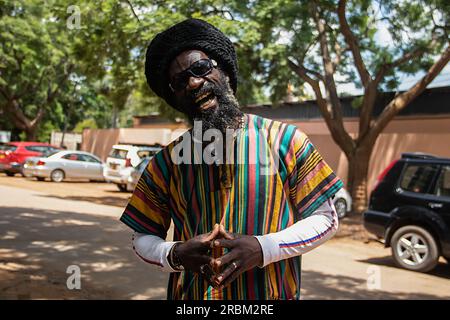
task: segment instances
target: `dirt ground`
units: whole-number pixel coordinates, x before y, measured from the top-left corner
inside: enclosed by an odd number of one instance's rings
[[[4,174],[0,172],[0,185],[15,187],[47,193],[47,194],[57,198],[71,200],[79,200],[88,201],[93,203],[123,207],[125,206],[131,194],[126,192],[120,192],[115,184],[98,182],[74,181],[66,181],[59,183],[54,183],[49,180],[43,181],[38,181],[34,178],[28,178],[22,177],[16,174],[14,177],[8,177]]]

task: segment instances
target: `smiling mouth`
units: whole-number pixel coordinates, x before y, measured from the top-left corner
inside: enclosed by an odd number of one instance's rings
[[[216,101],[216,97],[215,96],[211,91],[200,96],[195,100],[195,104],[197,105],[199,109],[204,110],[205,110],[213,106]]]

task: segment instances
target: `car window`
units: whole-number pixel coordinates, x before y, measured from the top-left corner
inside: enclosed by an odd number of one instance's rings
[[[11,145],[0,145],[0,151],[9,151],[14,152],[17,148],[17,146]]]
[[[48,157],[62,150],[52,147],[43,147],[43,156]]]
[[[80,161],[79,156],[78,154],[67,154],[62,157],[64,159],[75,161]]]
[[[434,177],[439,167],[435,165],[425,165],[409,164],[406,168],[402,176],[400,187],[404,190],[419,193],[427,193],[430,185],[431,185],[433,177]]]
[[[138,151],[137,154],[141,159],[144,158],[150,158],[157,154],[160,150],[147,150],[143,149]]]
[[[117,149],[112,149],[112,150],[109,155],[109,157],[115,158],[118,159],[126,159],[126,158],[128,151],[129,150]]]
[[[81,154],[78,155],[80,161],[90,162],[95,163],[100,163],[100,161],[99,161],[93,157],[89,155]]]
[[[50,146],[32,145],[30,146],[25,146],[25,149],[29,151],[42,153],[45,156],[49,155],[50,153],[60,149],[58,149]]]
[[[40,146],[34,146],[30,145],[32,146],[25,146],[25,149],[29,151],[35,152],[39,152],[42,153],[43,151],[42,147]]]
[[[440,175],[437,181],[435,191],[434,193],[439,196],[441,196],[450,197],[450,166],[443,166],[441,170]]]

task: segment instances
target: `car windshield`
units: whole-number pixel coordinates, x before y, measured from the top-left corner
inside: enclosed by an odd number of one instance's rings
[[[4,145],[0,145],[0,151],[15,151],[17,148],[17,146],[5,144]]]
[[[127,150],[119,149],[112,149],[112,150],[109,155],[109,157],[119,159],[126,159],[127,154],[128,152]]]
[[[146,158],[150,157],[150,158],[157,154],[161,149],[162,148],[154,147],[147,147],[149,148],[143,147],[137,153],[140,158]]]
[[[48,157],[52,156],[57,153],[61,151],[61,150],[54,149],[43,153],[42,157]]]

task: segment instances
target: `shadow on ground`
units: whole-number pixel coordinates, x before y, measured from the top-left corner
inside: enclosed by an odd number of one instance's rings
[[[158,299],[165,299],[168,274],[158,271],[137,259],[131,249],[131,233],[129,229],[113,218],[71,212],[13,207],[0,207],[0,299]],[[364,279],[345,276],[336,276],[313,271],[303,271],[302,280],[302,295],[303,299],[427,299],[443,299],[434,295],[418,293],[395,293],[378,290],[368,290]],[[81,290],[68,290],[66,284],[69,275],[65,272],[70,265],[78,265],[81,270]],[[386,257],[362,261],[372,264],[382,264],[389,265],[390,260]],[[447,278],[449,273],[443,270],[441,264],[434,272],[439,276]]]
[[[62,196],[43,194],[42,197],[53,198],[65,200],[82,201],[86,201],[92,203],[106,205],[114,206],[124,208],[127,204],[131,195],[127,196],[121,195],[123,196],[101,196],[97,197],[89,196]]]
[[[157,271],[150,266],[138,260],[131,248],[131,231],[119,221],[111,218],[70,212],[13,207],[0,207],[0,299],[127,299],[138,298],[165,299],[168,274]],[[68,290],[66,284],[69,276],[66,272],[69,265],[78,265],[81,270],[81,290]]]
[[[395,264],[392,257],[390,256],[386,256],[382,257],[379,257],[362,260],[357,260],[358,262],[362,262],[371,264],[375,265],[386,266],[396,268],[403,270],[403,269],[395,265]],[[446,263],[443,263],[439,262],[435,269],[431,271],[426,273],[427,274],[447,279],[450,279],[450,265]]]
[[[428,300],[442,300],[443,298],[438,296],[420,293],[396,293],[379,290],[368,290],[366,284],[366,280],[362,279],[345,276],[340,276],[325,274],[320,272],[308,271],[303,271],[302,276],[302,289],[301,291],[302,299],[306,300],[327,299],[376,300],[415,300],[419,299]]]

